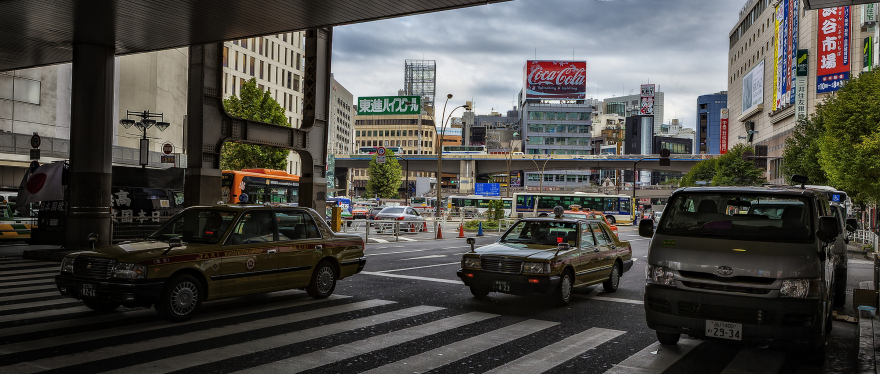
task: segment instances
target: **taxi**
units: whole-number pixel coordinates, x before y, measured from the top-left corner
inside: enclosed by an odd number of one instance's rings
[[[99,311],[113,310],[121,305],[127,307],[154,306],[158,314],[169,321],[178,322],[191,318],[198,310],[202,302],[251,294],[293,289],[305,289],[312,298],[326,298],[333,293],[337,281],[360,272],[365,267],[364,242],[359,236],[333,232],[317,212],[308,208],[243,205],[189,207],[175,215],[144,241],[122,243],[71,254],[63,259],[59,274],[55,277],[58,290],[62,295],[82,300],[87,307]]]
[[[536,294],[550,295],[555,304],[562,306],[569,304],[573,289],[602,283],[605,292],[616,292],[622,273],[630,270],[634,262],[630,243],[618,239],[604,221],[564,217],[563,207],[556,207],[553,218],[534,218],[520,219],[494,244],[474,249],[474,239],[469,237],[468,242],[472,247],[471,252],[464,254],[461,261],[461,269],[456,273],[475,297],[482,298],[493,292],[526,296]]]

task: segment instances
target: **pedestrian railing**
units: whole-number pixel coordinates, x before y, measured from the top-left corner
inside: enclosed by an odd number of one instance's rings
[[[853,233],[852,241],[856,243],[863,244],[873,245],[877,243],[878,235],[868,230],[858,230]]]

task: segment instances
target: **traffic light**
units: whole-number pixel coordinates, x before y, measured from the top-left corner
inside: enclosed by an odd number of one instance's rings
[[[669,149],[664,148],[660,150],[660,155],[659,166],[671,166],[670,155],[671,153]]]

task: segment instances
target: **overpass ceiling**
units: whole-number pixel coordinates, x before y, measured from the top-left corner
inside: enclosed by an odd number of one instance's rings
[[[72,44],[77,43],[95,43],[115,46],[117,55],[136,53],[321,27],[337,26],[507,1],[503,0],[116,0],[80,0],[68,1],[6,0],[0,3],[0,71],[69,62],[72,58]]]
[[[826,8],[830,7],[843,6],[847,6],[864,4],[876,2],[876,0],[805,0],[805,8],[809,10],[814,9]]]

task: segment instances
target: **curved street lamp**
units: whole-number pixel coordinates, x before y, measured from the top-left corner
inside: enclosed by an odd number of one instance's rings
[[[441,217],[442,203],[442,141],[445,134],[445,129],[452,115],[457,109],[462,108],[467,110],[471,107],[467,104],[464,104],[453,109],[447,117],[445,113],[448,102],[453,96],[452,94],[447,94],[447,99],[444,105],[443,112],[441,116],[442,126],[439,132],[436,133],[436,139],[435,143],[437,156],[437,202],[438,208],[436,211],[436,217]]]

